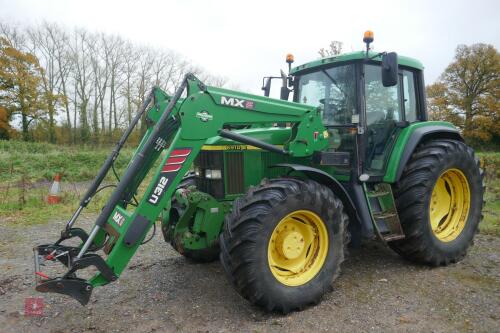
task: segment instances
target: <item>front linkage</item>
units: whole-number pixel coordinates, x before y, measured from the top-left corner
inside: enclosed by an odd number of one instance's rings
[[[240,95],[236,92],[223,89],[207,87],[191,74],[187,74],[179,87],[171,98],[159,89],[154,88],[130,126],[126,131],[105,163],[56,243],[35,247],[35,271],[38,291],[59,293],[71,296],[84,305],[88,302],[93,288],[116,280],[121,274],[150,229],[163,211],[168,209],[177,186],[188,171],[206,140],[217,135],[277,153],[300,157],[309,156],[315,151],[320,151],[328,145],[327,137],[319,134],[325,131],[319,112],[311,107],[249,95]],[[144,115],[149,126],[125,173],[101,212],[89,235],[82,229],[73,227],[79,215],[95,194],[134,127]],[[249,125],[274,122],[292,123],[294,127],[293,135],[282,148],[224,129],[228,124]],[[164,149],[166,153],[158,167],[148,187],[134,209],[129,209],[139,186]],[[51,278],[41,271],[41,266],[48,262],[60,262],[69,269],[63,276]],[[99,271],[88,281],[76,276],[77,271],[92,266]],[[175,227],[173,238],[179,234],[190,235],[182,220]],[[81,244],[76,247],[65,246],[62,242],[77,237]],[[218,235],[199,229],[207,235],[207,241],[212,242]],[[178,241],[178,245],[201,246],[188,240],[183,243]],[[95,252],[101,250],[107,255],[106,260]],[[216,233],[220,232],[221,223],[214,223],[217,227]],[[243,103],[241,98],[253,98]],[[180,98],[187,89],[186,98]],[[211,213],[216,210],[205,207]],[[167,227],[164,220],[163,232]],[[189,196],[194,203],[196,198]]]
[[[140,183],[162,151],[178,131],[179,123],[176,105],[189,82],[195,82],[203,87],[195,77],[188,74],[171,99],[158,88],[154,88],[144,102],[139,112],[101,168],[95,179],[80,203],[79,207],[68,222],[59,239],[53,244],[40,245],[34,248],[36,284],[36,290],[42,292],[53,292],[71,296],[84,305],[88,302],[93,288],[116,280],[142,241],[155,220],[150,214],[143,214],[144,199],[155,200],[145,196],[133,214],[126,211],[127,204],[134,195]],[[98,217],[90,234],[86,233],[83,229],[73,227],[80,213],[88,204],[97,191],[103,179],[111,168],[125,142],[152,102],[154,104],[147,113],[147,120],[154,123],[146,133],[126,172]],[[162,166],[170,183],[176,183],[190,163],[171,165],[167,160]],[[50,277],[40,269],[48,262],[59,262],[68,268],[67,272],[59,277]],[[188,162],[188,156],[191,149],[177,149],[172,144],[167,156]],[[98,273],[89,281],[77,277],[77,271],[91,266],[95,267]],[[62,245],[63,241],[78,237],[81,243],[78,247]],[[107,261],[95,252],[102,249],[108,256]],[[157,189],[153,189],[154,198],[159,199]],[[113,225],[108,222],[113,221]]]

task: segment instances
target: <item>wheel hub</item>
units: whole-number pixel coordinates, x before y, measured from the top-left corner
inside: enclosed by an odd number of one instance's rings
[[[297,286],[302,285],[310,281],[321,269],[326,259],[328,251],[328,232],[322,219],[316,214],[307,210],[297,210],[282,218],[276,226],[269,240],[268,251],[268,261],[271,272],[278,281],[287,286]]]
[[[430,203],[429,219],[433,233],[438,239],[444,242],[448,242],[457,238],[464,228],[467,220],[470,207],[470,191],[467,179],[463,172],[457,169],[448,169],[440,175],[436,182],[431,196]]]
[[[277,248],[281,254],[287,259],[295,259],[300,256],[304,249],[304,239],[301,233],[297,231],[286,231],[279,234],[277,241]]]

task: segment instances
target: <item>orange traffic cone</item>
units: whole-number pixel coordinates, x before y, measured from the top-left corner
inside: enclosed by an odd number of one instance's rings
[[[60,202],[61,201],[60,192],[60,183],[61,177],[59,173],[54,176],[54,180],[51,186],[48,197],[48,204],[56,204]]]

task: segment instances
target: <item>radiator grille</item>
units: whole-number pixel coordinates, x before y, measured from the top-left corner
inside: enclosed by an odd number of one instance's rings
[[[201,151],[197,157],[194,163],[197,166],[203,169],[222,169],[223,167],[223,152],[221,151]]]
[[[226,169],[225,167],[227,184],[226,185],[227,194],[238,194],[243,193],[244,189],[244,176],[243,153],[241,152],[232,152],[226,154]]]
[[[212,196],[217,199],[223,199],[224,197],[224,185],[223,180],[216,180],[203,178],[201,177],[197,177],[196,182],[196,186],[199,191],[204,192],[211,195]]]

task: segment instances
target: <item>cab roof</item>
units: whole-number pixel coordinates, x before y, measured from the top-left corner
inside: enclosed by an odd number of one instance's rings
[[[366,52],[364,51],[356,51],[335,56],[331,57],[322,58],[318,60],[312,61],[296,67],[292,68],[290,73],[295,75],[298,74],[304,70],[308,70],[317,67],[327,64],[344,62],[364,59]],[[424,68],[421,62],[415,59],[409,57],[403,56],[398,55],[398,64],[400,65],[409,67],[421,70]],[[377,52],[369,52],[369,57],[376,61],[381,61],[381,55]]]

